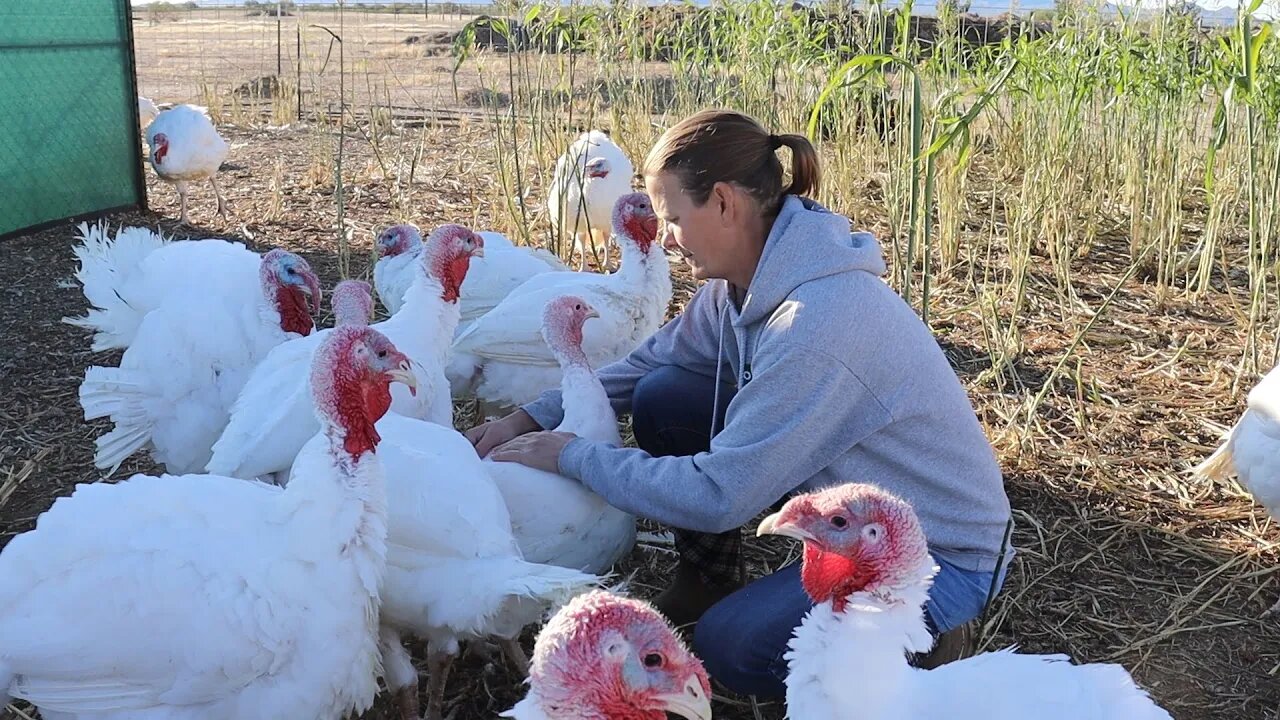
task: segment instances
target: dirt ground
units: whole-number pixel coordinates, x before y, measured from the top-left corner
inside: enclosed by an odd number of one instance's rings
[[[1191,480],[1184,471],[1215,447],[1220,430],[1237,419],[1251,379],[1232,385],[1243,342],[1225,287],[1197,303],[1160,297],[1141,276],[1127,281],[1074,354],[1071,373],[1062,373],[1035,413],[1038,431],[1021,430],[1026,400],[1040,392],[1075,333],[1064,328],[1058,302],[1049,300],[1054,273],[1043,257],[1032,270],[1032,297],[1022,319],[1026,346],[1008,365],[992,368],[976,296],[985,258],[973,260],[978,273],[958,272],[938,279],[933,325],[1000,455],[1015,513],[1016,556],[1006,586],[986,616],[982,637],[986,650],[1016,643],[1026,652],[1065,652],[1078,661],[1122,662],[1178,720],[1277,720],[1280,714],[1280,621],[1258,618],[1280,595],[1276,525],[1234,485]],[[76,392],[86,366],[116,363],[118,354],[89,352],[85,333],[59,320],[86,309],[73,275],[72,224],[0,242],[0,500],[0,543],[33,526],[36,516],[77,483],[101,479],[92,465],[93,439],[109,425],[83,422]],[[234,149],[220,180],[234,208],[231,225],[217,221],[209,188],[196,189],[191,204],[194,228],[176,227],[177,195],[147,170],[151,211],[113,216],[111,224],[147,224],[179,237],[228,236],[260,250],[278,246],[301,252],[324,277],[327,290],[342,276],[332,178],[318,159],[333,139],[296,128],[253,130],[223,127]],[[443,127],[434,135],[425,178],[407,191],[377,177],[369,143],[350,139],[345,150],[351,172],[342,226],[350,236],[348,276],[366,277],[374,229],[404,217],[426,228],[449,220],[497,230],[487,169],[472,148],[487,139],[484,129],[466,124]],[[501,661],[472,656],[457,663],[447,698],[458,719],[492,717],[523,695],[517,675]],[[1128,265],[1124,238],[1101,238],[1079,265],[1075,288],[1082,302],[1095,309],[1121,280]],[[630,588],[642,598],[656,593],[675,561],[667,547],[641,545],[620,571],[636,573]],[[795,558],[791,543],[750,540],[750,568],[759,575]],[[717,718],[783,718],[779,703],[753,708],[745,698],[719,696]],[[677,312],[695,286],[678,268],[672,312]],[[154,468],[140,457],[120,469],[113,480]],[[365,718],[390,718],[384,699]],[[868,227],[878,220],[863,207],[853,214]],[[144,75],[144,86],[162,87],[156,75]]]

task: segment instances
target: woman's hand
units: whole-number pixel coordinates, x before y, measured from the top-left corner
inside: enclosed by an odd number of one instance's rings
[[[475,448],[480,457],[485,457],[496,447],[524,434],[542,429],[523,409],[519,409],[500,419],[483,423],[466,432],[465,436]]]
[[[558,459],[563,448],[577,436],[572,433],[543,431],[523,434],[495,448],[490,454],[490,459],[497,462],[514,462],[551,473],[559,473]]]

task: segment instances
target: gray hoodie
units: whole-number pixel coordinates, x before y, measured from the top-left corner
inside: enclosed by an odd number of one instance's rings
[[[807,199],[788,196],[771,231],[753,279],[738,308],[723,279],[704,284],[683,311],[625,358],[597,371],[616,411],[629,412],[635,383],[654,368],[671,364],[714,378],[731,371],[739,387],[707,452],[691,456],[653,457],[641,450],[574,439],[558,458],[561,474],[583,482],[617,508],[673,526],[694,531],[722,532],[742,525],[790,492],[852,482],[875,483],[913,503],[935,556],[967,570],[993,571],[1011,513],[998,464],[964,390],[930,331],[907,304],[879,278],[886,270],[879,246],[869,233],[850,233],[848,220]],[[548,391],[524,408],[544,429],[556,426],[562,417],[559,391]]]

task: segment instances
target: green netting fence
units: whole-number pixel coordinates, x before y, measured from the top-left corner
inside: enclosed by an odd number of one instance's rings
[[[145,191],[140,170],[140,146],[128,0],[0,0],[0,237],[49,222],[111,209],[143,205]]]

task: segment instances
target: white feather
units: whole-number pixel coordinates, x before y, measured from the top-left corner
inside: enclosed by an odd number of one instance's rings
[[[150,157],[151,165],[159,177],[170,182],[205,180],[215,175],[229,152],[229,146],[215,129],[204,108],[184,103],[159,113],[146,129],[147,142],[152,150]],[[169,141],[168,153],[158,163],[155,157],[155,136],[163,133]]]
[[[298,470],[288,490],[212,475],[136,476],[122,483],[81,485],[40,517],[35,530],[15,537],[0,555],[0,681],[10,694],[39,705],[44,716],[83,720],[181,720],[307,718],[335,719],[371,706],[380,669],[375,634],[385,547],[385,496],[376,456],[365,454],[351,474],[338,470],[325,437],[298,459]]]
[[[1222,479],[1234,473],[1242,484],[1273,517],[1280,519],[1280,367],[1272,369],[1249,393],[1246,410],[1221,446],[1205,461],[1192,471],[1199,475],[1215,479]]]
[[[248,479],[288,470],[303,443],[319,427],[310,406],[307,369],[314,351],[331,330],[325,330],[278,345],[255,369],[234,403],[228,424],[215,444],[207,468],[210,472]],[[393,385],[391,411],[410,417],[423,419],[452,428],[452,402],[444,371],[450,340],[458,318],[458,304],[443,301],[441,283],[428,275],[422,263],[416,263],[417,277],[401,310],[385,321],[372,325],[413,361],[419,386],[415,397],[399,384]]]
[[[154,102],[148,98],[138,96],[138,106],[140,130],[144,132],[160,111]]]
[[[1049,720],[1172,720],[1167,712],[1156,706],[1119,665],[1073,665],[1063,655],[1020,655],[1008,650],[988,653],[925,671],[908,666],[906,653],[929,650],[931,642],[922,611],[931,578],[937,569],[929,558],[917,573],[918,581],[900,589],[852,593],[843,612],[835,612],[829,600],[814,607],[795,632],[785,657],[789,665],[786,694],[788,717],[797,720],[926,720],[943,717],[958,720],[1023,720],[1034,717]]]
[[[559,385],[562,373],[554,356],[541,335],[542,311],[549,300],[568,293],[579,296],[595,308],[601,316],[585,325],[583,347],[591,367],[601,367],[626,355],[661,326],[672,294],[669,263],[661,246],[653,242],[646,255],[630,238],[618,236],[624,253],[619,271],[606,275],[586,272],[544,273],[524,282],[491,310],[455,338],[449,374],[453,386],[472,385],[479,398],[498,405],[520,405],[534,400],[542,391]]]
[[[630,192],[634,167],[624,151],[603,132],[593,129],[576,139],[557,160],[548,196],[549,218],[553,227],[563,235],[572,236],[575,250],[580,253],[584,250],[583,238],[590,230],[608,236],[614,206],[620,197]],[[587,162],[598,157],[609,161],[609,173],[604,178],[590,178],[586,171]]]
[[[470,443],[454,429],[389,413],[375,425],[381,438],[378,453],[386,472],[390,512],[386,582],[383,594],[384,645],[396,645],[402,632],[428,639],[434,648],[451,651],[463,639],[492,636],[515,639],[524,627],[540,619],[551,607],[600,582],[595,575],[524,561],[512,536],[507,506]],[[397,674],[402,677],[412,674],[403,668]]]
[[[525,558],[533,562],[547,563],[599,574],[605,572],[634,548],[636,536],[635,517],[612,506],[580,482],[515,463],[486,460],[485,464],[502,494],[510,513],[512,531]],[[562,381],[564,420],[554,430],[572,433],[589,440],[618,446],[622,444],[615,415],[604,389],[589,368],[570,364],[565,370]],[[596,320],[590,319],[583,328],[589,327]]]
[[[174,297],[204,296],[208,298],[235,299],[250,305],[259,286],[260,256],[239,243],[218,239],[193,240],[174,242],[144,227],[123,227],[111,238],[104,221],[92,226],[82,222],[78,228],[80,243],[72,249],[79,263],[76,274],[91,308],[83,318],[63,318],[65,322],[94,331],[93,351],[128,347],[132,343],[144,316]]]

